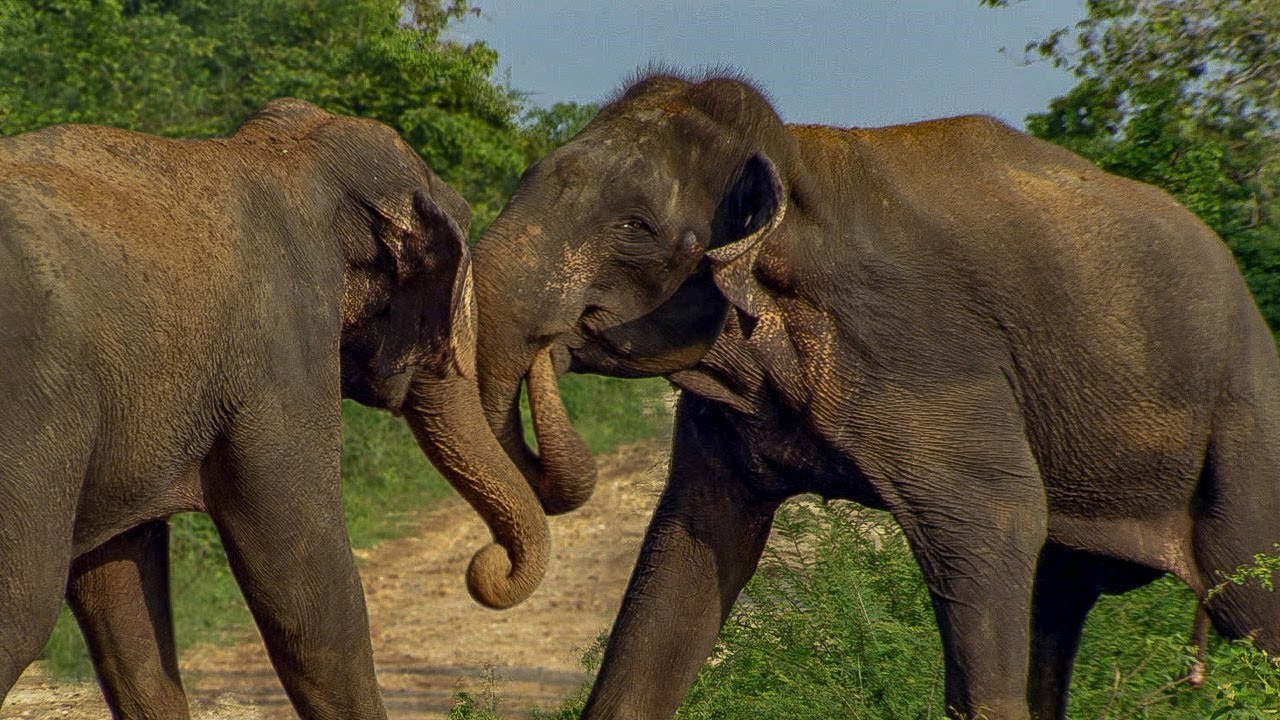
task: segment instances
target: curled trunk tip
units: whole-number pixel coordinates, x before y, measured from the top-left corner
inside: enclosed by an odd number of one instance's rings
[[[541,573],[515,572],[506,549],[498,543],[490,543],[477,552],[469,563],[466,573],[466,586],[472,598],[482,605],[495,610],[507,609],[525,600],[539,584]]]
[[[549,553],[549,530],[534,493],[492,433],[482,411],[475,381],[460,377],[431,378],[419,373],[415,378],[403,413],[422,449],[437,468],[489,526],[494,542],[483,547],[472,559],[466,574],[467,589],[476,601],[493,609],[504,609],[522,602],[536,589],[545,572]]]

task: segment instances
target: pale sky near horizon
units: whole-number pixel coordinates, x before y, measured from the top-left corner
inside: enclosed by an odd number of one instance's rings
[[[471,0],[482,13],[453,26],[448,35],[460,40],[481,40],[499,52],[499,77],[543,107],[559,101],[596,102],[605,99],[637,70],[653,62],[694,71],[725,66],[736,68],[765,89],[786,121],[851,126],[873,126],[974,112],[989,113],[1021,128],[1028,113],[1040,111],[1074,84],[1072,76],[1043,62],[1026,64],[1022,50],[1025,43],[1084,18],[1084,0],[1027,0],[1000,11],[978,6],[978,0],[742,0],[736,3],[707,0]]]

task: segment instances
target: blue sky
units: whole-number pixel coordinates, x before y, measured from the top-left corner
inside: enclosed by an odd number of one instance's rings
[[[688,70],[727,65],[740,69],[769,92],[784,120],[850,126],[874,126],[972,112],[990,113],[1020,128],[1027,113],[1039,111],[1073,84],[1071,76],[1044,63],[1026,64],[1021,50],[1026,42],[1083,18],[1083,0],[1027,0],[1003,11],[978,7],[978,0],[738,0],[472,0],[482,13],[455,26],[450,35],[461,40],[481,39],[500,53],[500,76],[544,107],[563,100],[594,102],[606,97],[635,70],[653,61]]]

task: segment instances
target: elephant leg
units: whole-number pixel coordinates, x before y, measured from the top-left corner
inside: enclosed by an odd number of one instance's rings
[[[23,544],[6,546],[6,551],[11,550],[18,554],[22,561],[38,564],[40,567],[13,569],[18,563],[6,562],[0,568],[0,576],[5,580],[0,585],[0,703],[27,666],[39,656],[41,650],[53,631],[61,604],[61,581],[48,568],[68,565],[69,543],[61,543],[64,552],[36,552]],[[65,571],[56,573],[65,579]]]
[[[1252,637],[1257,645],[1275,657],[1280,657],[1280,592],[1269,592],[1254,580],[1239,585],[1226,579],[1241,567],[1252,565],[1256,554],[1276,555],[1280,536],[1280,472],[1276,463],[1280,453],[1280,419],[1249,416],[1241,418],[1217,418],[1197,496],[1197,509],[1193,524],[1193,549],[1203,588],[1218,590],[1203,604],[1218,631],[1229,638]],[[1280,415],[1280,407],[1267,407],[1267,412]]]
[[[672,717],[714,644],[720,628],[741,589],[756,569],[778,502],[755,498],[740,475],[726,464],[725,438],[714,427],[694,422],[683,401],[678,415],[668,481],[646,534],[645,540],[606,648],[603,662],[582,718],[596,720],[659,720]]]
[[[935,386],[913,393],[896,392],[880,401],[869,394],[865,399],[867,426],[853,426],[849,435],[852,458],[881,493],[888,508],[903,529],[929,588],[944,647],[948,714],[968,720],[1029,720],[1027,698],[1032,592],[1038,558],[1047,537],[1047,504],[1043,482],[1025,437],[1022,419],[1006,386],[960,385],[943,391]]]
[[[67,588],[67,600],[84,634],[103,693],[114,717],[154,720],[185,720],[189,715],[177,665],[170,600],[167,521],[159,520],[141,524],[74,560]]]
[[[328,431],[290,432],[278,416],[238,423],[207,466],[206,495],[209,510],[225,547],[231,567],[265,643],[273,665],[297,713],[306,720],[385,718],[386,714],[376,683],[364,596],[347,535],[340,488],[338,427]],[[324,417],[316,412],[302,412],[299,417]]]
[[[1030,716],[1027,703],[1031,602],[1034,569],[1043,531],[1043,518],[1026,509],[1009,516],[1009,525],[995,523],[978,508],[953,505],[934,512],[918,510],[900,522],[925,575],[942,638],[945,657],[947,710],[950,716],[962,720],[1028,720]]]
[[[1086,617],[1102,592],[1095,561],[1053,543],[1047,543],[1041,553],[1036,573],[1033,595],[1031,654],[1027,694],[1031,715],[1034,720],[1065,720],[1070,680]]]
[[[74,515],[74,497],[53,498],[48,495],[30,495],[30,489],[36,482],[19,481],[0,470],[0,703],[27,666],[38,657],[54,628],[61,605],[72,549],[72,519]]]

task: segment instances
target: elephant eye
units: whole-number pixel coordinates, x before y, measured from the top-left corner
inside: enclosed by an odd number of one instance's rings
[[[646,233],[651,235],[656,234],[654,230],[649,224],[642,220],[633,218],[623,222],[620,226],[621,228],[629,231]]]

